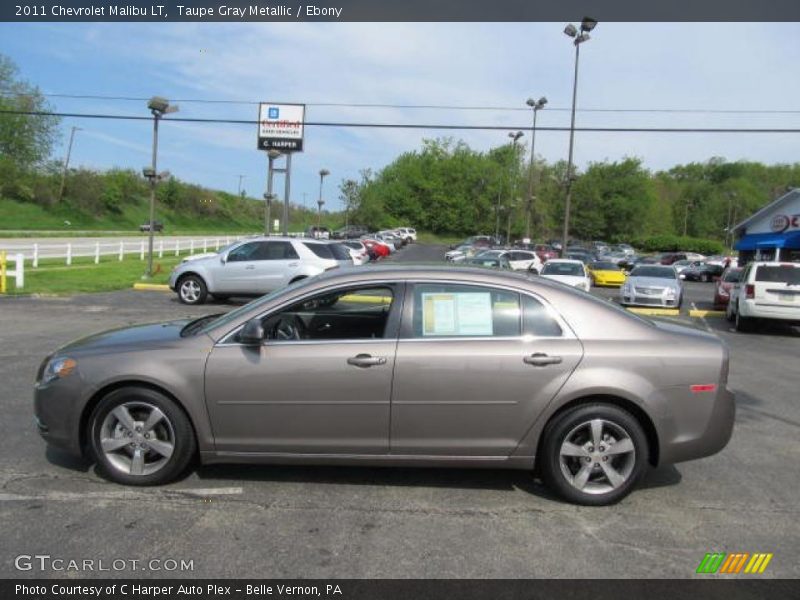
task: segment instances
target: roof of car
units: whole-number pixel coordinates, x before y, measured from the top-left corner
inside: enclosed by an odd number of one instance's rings
[[[573,259],[549,259],[546,264],[563,263],[584,265],[583,261]]]

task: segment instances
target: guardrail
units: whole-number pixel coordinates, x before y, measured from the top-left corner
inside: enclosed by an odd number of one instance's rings
[[[20,252],[9,257],[5,251],[0,251],[0,294],[5,294],[7,290],[7,277],[14,277],[16,290],[24,288],[24,257]],[[15,267],[13,271],[8,270],[8,261],[14,261]]]

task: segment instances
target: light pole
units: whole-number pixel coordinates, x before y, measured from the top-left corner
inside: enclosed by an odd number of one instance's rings
[[[268,161],[267,191],[264,196],[265,200],[265,224],[264,228],[265,232],[265,236],[269,236],[271,232],[271,203],[276,197],[273,191],[273,177],[275,170],[274,165],[274,161],[281,155],[279,151],[272,149],[267,151]]]
[[[165,177],[158,175],[157,168],[157,159],[158,127],[159,121],[164,115],[177,112],[179,109],[177,105],[170,105],[168,100],[162,97],[154,96],[148,101],[147,106],[153,116],[154,129],[153,130],[153,142],[151,167],[144,171],[145,175],[150,181],[150,199],[149,222],[148,251],[148,266],[146,275],[147,279],[153,276],[153,252],[155,221],[155,208],[156,186],[159,180]]]
[[[512,212],[515,205],[516,197],[516,187],[518,172],[517,147],[517,142],[524,135],[521,130],[516,132],[509,132],[508,135],[512,140],[512,150],[513,154],[510,193],[508,204],[506,241],[506,245],[510,245]]]
[[[324,204],[323,195],[323,186],[324,178],[330,174],[329,170],[323,168],[319,171],[320,179],[320,184],[318,204],[318,209],[317,230],[319,231],[321,224],[321,214],[322,208]]]
[[[564,33],[573,39],[575,51],[574,75],[569,144],[566,186],[565,210],[563,230],[561,256],[565,256],[566,248],[568,243],[571,195],[573,180],[572,172],[573,168],[573,155],[575,120],[580,45],[590,39],[589,32],[595,28],[597,21],[588,17],[584,17],[579,30],[571,23],[565,27]]]
[[[534,184],[535,154],[535,148],[536,126],[538,111],[542,109],[548,102],[546,97],[542,97],[538,100],[534,100],[533,98],[529,98],[526,103],[532,110],[533,116],[530,157],[528,180],[528,197],[526,207],[526,220],[525,237],[530,240],[531,236],[531,227],[534,198],[533,190]]]
[[[73,126],[71,130],[67,152],[65,159],[60,188],[58,199],[59,204],[62,201],[65,188],[65,184],[67,172],[71,154],[75,132],[83,129]]]
[[[238,175],[239,180],[238,187],[238,194],[241,198],[243,195],[242,182],[245,177],[246,179],[246,175],[245,175],[239,174],[241,175]]]

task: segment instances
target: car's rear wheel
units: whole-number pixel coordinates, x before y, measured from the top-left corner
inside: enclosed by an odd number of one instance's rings
[[[189,274],[180,279],[177,285],[178,295],[180,302],[189,305],[196,305],[203,304],[206,300],[208,294],[207,287],[202,278],[193,274]]]
[[[159,485],[173,480],[185,470],[194,456],[196,443],[194,433],[187,416],[171,399],[156,391],[145,387],[125,387],[113,391],[102,399],[93,412],[89,422],[91,448],[101,473],[110,480],[127,485]]]
[[[737,331],[742,333],[751,332],[753,329],[753,323],[755,321],[751,318],[747,318],[742,316],[738,309],[735,316],[735,327]]]
[[[548,486],[566,500],[579,504],[597,506],[614,503],[625,497],[632,489],[646,467],[648,454],[648,443],[641,425],[631,414],[614,405],[604,404],[589,404],[579,406],[565,412],[546,425],[541,446],[542,454],[540,463],[542,478]]]

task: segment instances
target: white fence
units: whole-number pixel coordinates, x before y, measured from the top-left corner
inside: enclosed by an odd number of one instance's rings
[[[57,244],[43,243],[34,243],[26,245],[15,244],[7,250],[29,259],[33,268],[38,268],[40,260],[49,259],[63,260],[65,265],[71,265],[75,258],[90,257],[96,265],[102,256],[112,256],[121,261],[128,255],[137,255],[143,261],[148,252],[148,242],[146,238],[139,240],[115,240],[110,237],[108,241],[89,241],[61,242]],[[246,236],[221,236],[208,238],[190,238],[154,239],[153,254],[159,258],[189,254],[212,252]]]

